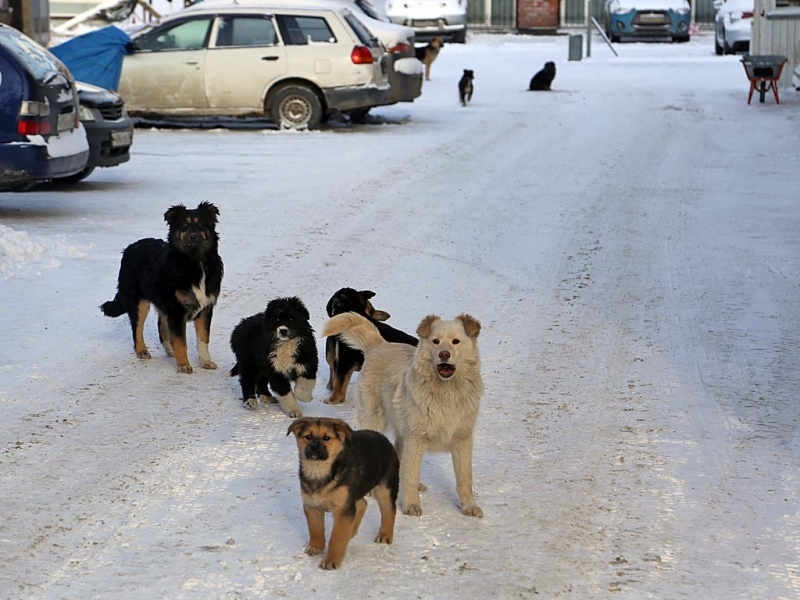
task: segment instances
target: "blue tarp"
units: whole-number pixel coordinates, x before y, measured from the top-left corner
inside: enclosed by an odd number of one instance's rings
[[[76,80],[114,91],[118,90],[124,54],[132,54],[127,48],[131,40],[127,33],[115,26],[109,26],[79,36],[49,49],[55,55],[65,64]]]

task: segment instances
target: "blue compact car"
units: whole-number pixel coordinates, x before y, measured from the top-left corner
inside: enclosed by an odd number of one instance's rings
[[[90,155],[86,133],[79,119],[79,101],[74,81],[68,69],[51,53],[14,28],[0,24],[0,191],[23,190],[37,182],[75,175],[86,167]]]
[[[606,4],[606,15],[605,28],[606,34],[612,42],[617,42],[624,38],[644,38],[655,39],[659,38],[670,39],[676,42],[688,42],[690,38],[690,6],[687,0],[608,0]]]

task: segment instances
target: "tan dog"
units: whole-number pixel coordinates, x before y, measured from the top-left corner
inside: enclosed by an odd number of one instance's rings
[[[436,36],[427,45],[415,48],[416,54],[416,58],[422,62],[425,66],[425,80],[430,80],[430,72],[431,66],[437,57],[444,44],[443,38]]]
[[[323,569],[337,569],[344,559],[350,539],[356,535],[367,507],[366,495],[371,492],[380,507],[381,517],[380,530],[374,542],[391,544],[393,539],[399,479],[399,461],[395,449],[386,437],[376,431],[362,430],[354,432],[346,422],[340,419],[303,417],[294,421],[286,433],[295,435],[299,452],[301,493],[309,534],[309,542],[304,551],[311,556],[322,553],[325,547],[325,533],[324,512],[333,513],[333,526],[327,553],[319,567]]]
[[[430,314],[416,328],[421,343],[415,348],[404,344],[386,343],[367,319],[354,313],[346,313],[332,318],[324,325],[323,336],[339,334],[346,343],[364,352],[365,360],[356,384],[355,400],[359,427],[381,431],[392,428],[396,435],[395,446],[400,457],[400,500],[404,514],[415,516],[422,515],[419,496],[421,460],[425,452],[451,452],[454,466],[457,490],[463,514],[482,518],[483,513],[474,500],[472,486],[473,432],[484,387],[481,375],[477,339],[481,329],[480,322],[465,313],[448,322]]]

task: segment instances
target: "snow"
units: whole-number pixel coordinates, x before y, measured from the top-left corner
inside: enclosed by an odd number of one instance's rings
[[[416,103],[377,109],[372,124],[293,134],[270,129],[138,129],[129,164],[97,171],[81,184],[0,196],[0,287],[5,306],[0,321],[0,597],[12,599],[426,598],[800,598],[800,402],[800,258],[796,121],[800,103],[793,89],[781,90],[781,104],[746,102],[748,83],[738,56],[714,56],[710,31],[685,44],[617,43],[618,58],[595,36],[590,59],[568,62],[568,38],[473,34],[466,45],[445,45]],[[412,333],[425,314],[473,314],[483,325],[480,340],[486,392],[476,430],[474,489],[485,518],[466,518],[458,509],[451,461],[444,453],[424,457],[421,518],[399,515],[392,546],[373,544],[379,514],[373,501],[339,571],[323,572],[303,551],[307,533],[298,489],[296,445],[278,406],[242,409],[237,381],[224,375],[234,361],[227,342],[234,325],[279,295],[299,295],[320,331],[328,297],[341,286],[375,290],[374,306],[392,314],[389,324]],[[209,349],[220,370],[180,374],[160,346],[152,314],[144,331],[153,359],[136,359],[127,320],[102,317],[98,306],[113,296],[121,250],[137,238],[166,235],[163,213],[173,203],[195,206],[204,199],[217,203],[225,273]],[[353,419],[353,404],[325,405],[327,371],[320,339],[321,368],[308,414]],[[551,93],[526,92],[529,78],[549,59],[559,68]],[[465,67],[476,71],[474,102],[461,108],[456,84]],[[189,360],[198,366],[192,331]]]

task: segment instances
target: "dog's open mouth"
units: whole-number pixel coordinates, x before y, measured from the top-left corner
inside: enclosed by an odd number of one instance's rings
[[[447,363],[440,363],[437,367],[437,371],[440,377],[444,379],[448,379],[454,375],[456,369],[454,365]]]

